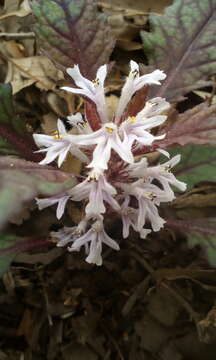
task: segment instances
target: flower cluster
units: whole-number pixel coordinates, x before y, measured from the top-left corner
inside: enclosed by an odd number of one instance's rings
[[[86,177],[75,186],[65,193],[58,196],[46,199],[37,199],[39,210],[57,203],[57,219],[61,218],[68,200],[81,201],[85,204],[85,217],[76,227],[65,227],[56,234],[58,240],[58,246],[68,245],[69,251],[79,251],[83,245],[87,254],[86,262],[102,265],[102,245],[104,244],[116,250],[120,250],[117,242],[109,237],[104,228],[104,220],[108,214],[116,213],[122,219],[122,230],[123,238],[128,238],[131,226],[143,239],[152,231],[159,231],[164,225],[165,221],[160,215],[158,209],[160,203],[172,201],[175,197],[172,186],[184,191],[187,185],[176,179],[171,170],[180,160],[180,154],[162,164],[149,167],[146,155],[148,147],[156,140],[164,139],[165,135],[155,136],[149,131],[163,123],[167,117],[164,113],[169,109],[169,104],[165,99],[157,97],[146,102],[143,109],[134,116],[129,116],[127,112],[129,102],[135,93],[146,85],[158,85],[166,76],[162,71],[156,70],[149,74],[140,76],[138,63],[131,61],[130,65],[131,69],[122,90],[116,112],[112,119],[108,118],[104,88],[104,83],[107,73],[107,65],[99,67],[95,81],[90,81],[81,75],[78,64],[66,71],[73,78],[76,88],[62,87],[63,90],[84,96],[95,106],[98,116],[97,130],[92,130],[91,119],[84,119],[80,113],[68,117],[68,123],[75,129],[75,133],[68,133],[62,121],[58,120],[58,128],[57,135],[51,136],[40,134],[34,134],[34,139],[36,143],[46,155],[40,164],[48,164],[57,159],[59,168],[70,153],[86,165],[83,170]],[[169,158],[169,154],[164,150],[156,149]],[[137,154],[143,155],[137,160]]]

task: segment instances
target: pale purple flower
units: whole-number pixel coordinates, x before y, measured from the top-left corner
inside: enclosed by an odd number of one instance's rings
[[[177,188],[182,191],[185,191],[187,186],[186,183],[177,180],[173,173],[169,172],[173,167],[178,164],[181,158],[181,155],[177,155],[165,163],[154,166],[148,166],[147,161],[145,158],[142,159],[138,162],[128,166],[128,170],[131,177],[135,177],[148,179],[150,182],[154,179],[158,180],[161,184],[166,194],[169,194],[170,201],[175,198],[174,193],[170,186],[171,184]]]
[[[118,154],[121,159],[128,163],[133,163],[133,156],[126,142],[124,143],[120,138],[118,131],[118,127],[114,123],[110,122],[103,125],[102,128],[90,134],[82,135],[78,135],[75,140],[78,145],[87,146],[92,145],[96,145],[93,153],[93,157],[92,161],[88,165],[88,167],[93,168],[99,168],[105,171],[108,167],[108,162],[110,158],[112,149]]]
[[[140,76],[139,73],[139,66],[136,62],[131,60],[130,63],[131,70],[123,88],[117,109],[115,117],[116,121],[118,122],[122,115],[126,107],[134,94],[144,86],[144,85],[149,84],[149,85],[153,84],[160,85],[160,80],[166,79],[166,75],[162,72],[164,71],[156,70],[152,72],[152,73]]]
[[[36,152],[46,152],[46,157],[39,163],[42,165],[48,164],[58,158],[58,166],[60,167],[64,161],[69,151],[73,155],[83,162],[88,163],[89,161],[87,156],[79,149],[77,145],[75,145],[73,141],[74,141],[77,135],[71,135],[67,133],[64,125],[62,121],[58,120],[57,124],[58,130],[57,135],[52,136],[40,134],[33,134],[34,140],[38,147],[46,147]]]
[[[138,215],[136,227],[138,231],[142,230],[145,224],[147,219],[149,220],[154,231],[159,231],[163,226],[165,222],[159,215],[157,207],[161,202],[165,202],[170,201],[170,194],[166,193],[162,190],[157,187],[157,186],[150,183],[146,183],[144,180],[140,179],[130,184],[123,184],[119,183],[118,185],[124,190],[126,196],[130,195],[135,197],[138,202]]]
[[[67,243],[69,243],[73,242],[85,232],[88,222],[88,220],[87,219],[83,219],[77,226],[69,227],[64,227],[58,231],[56,232],[52,232],[51,235],[57,239],[58,239],[57,247],[62,247],[69,244]]]
[[[151,231],[150,229],[138,228],[138,224],[137,220],[138,220],[139,211],[136,209],[129,206],[128,207],[130,200],[130,196],[126,196],[126,197],[121,207],[121,216],[123,227],[123,238],[127,238],[129,235],[130,225],[136,231],[140,233],[140,237],[144,239],[145,239],[148,234],[152,232]]]
[[[87,134],[92,133],[92,130],[87,120],[84,119],[81,113],[77,113],[67,117],[68,121],[68,122],[72,127],[76,128],[79,134]]]
[[[96,105],[97,111],[100,117],[102,122],[108,121],[106,104],[104,90],[104,83],[107,73],[107,65],[100,66],[97,72],[95,81],[91,81],[86,78],[80,73],[79,67],[80,66],[76,65],[72,68],[67,68],[67,72],[73,79],[78,88],[62,87],[63,90],[74,93],[86,96],[93,101]]]
[[[75,201],[89,200],[85,210],[87,216],[97,216],[101,214],[105,213],[106,209],[104,204],[104,200],[106,202],[116,211],[120,210],[120,207],[118,203],[114,198],[117,193],[116,189],[110,184],[106,180],[105,176],[101,175],[96,176],[91,174],[86,180],[79,184],[74,187],[71,192],[71,199]]]
[[[170,108],[170,104],[163,98],[157,97],[146,102],[144,108],[136,115],[137,121],[142,120],[146,121],[144,120],[147,118],[151,118],[155,116],[163,113]]]
[[[165,134],[159,136],[155,136],[151,134],[148,130],[149,130],[160,125],[165,121],[167,117],[163,115],[158,115],[151,118],[141,119],[137,116],[138,117],[131,117],[124,121],[121,125],[119,131],[120,133],[124,139],[123,144],[124,142],[124,144],[126,148],[126,143],[130,149],[135,141],[139,144],[140,144],[144,146],[150,146],[155,140],[159,140],[165,138]]]
[[[88,245],[90,242],[90,246],[88,248],[88,257],[87,255],[86,261],[89,263],[95,264],[99,266],[102,265],[102,258],[101,254],[102,250],[102,245],[103,243],[115,250],[119,250],[119,246],[116,241],[115,241],[107,235],[104,229],[102,220],[100,219],[93,223],[93,224],[89,230],[82,236],[76,239],[75,240],[69,249],[69,251],[79,250],[83,245]]]
[[[57,219],[60,219],[64,213],[66,204],[70,197],[70,195],[65,193],[64,195],[55,196],[48,198],[44,198],[42,199],[36,198],[36,200],[39,210],[41,210],[47,207],[51,206],[55,204],[59,204],[57,206],[56,215]]]

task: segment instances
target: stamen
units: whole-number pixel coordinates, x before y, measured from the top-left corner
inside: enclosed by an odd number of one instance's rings
[[[133,116],[131,117],[130,117],[128,121],[130,122],[128,123],[134,124],[136,122],[136,118],[137,117]]]
[[[94,85],[95,88],[99,86],[100,85],[100,81],[97,77],[96,79],[92,81]]]
[[[106,131],[110,134],[112,134],[114,130],[113,128],[106,126],[105,127]]]
[[[102,226],[100,221],[96,221],[92,226],[93,231],[96,232],[101,232],[102,230]]]
[[[152,192],[145,192],[145,194],[144,194],[146,198],[148,198],[150,200],[154,200],[157,196]]]
[[[139,71],[136,69],[134,69],[134,71],[133,69],[131,73],[134,78],[135,78],[139,75]]]
[[[57,140],[61,140],[62,138],[57,130],[53,132],[52,131],[52,135],[53,139]]]
[[[171,170],[171,166],[170,165],[166,165],[163,167],[165,171],[169,172]]]

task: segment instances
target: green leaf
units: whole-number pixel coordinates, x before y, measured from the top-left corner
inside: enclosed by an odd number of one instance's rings
[[[10,85],[8,84],[0,84],[0,119],[1,123],[10,124],[11,120],[13,117],[14,113],[13,109],[12,96],[12,90]]]
[[[208,261],[210,265],[215,267],[216,265],[216,234],[212,236],[206,236],[197,232],[195,232],[188,235],[188,246],[191,248],[198,245],[202,247],[204,250],[206,254]]]
[[[181,232],[185,233],[188,241],[188,246],[191,248],[198,245],[202,247],[207,257],[208,261],[212,266],[216,266],[216,218],[199,218],[197,219],[180,220],[170,219],[167,220],[167,224],[173,228],[177,229]]]
[[[191,189],[195,185],[202,181],[216,181],[216,147],[210,146],[203,146],[189,145],[187,146],[174,148],[169,152],[173,156],[177,154],[181,154],[181,160],[179,164],[175,169],[175,174],[179,180],[183,181],[187,183],[187,190]]]
[[[25,125],[24,121],[18,116],[15,113],[13,102],[12,92],[12,88],[10,84],[0,84],[0,154],[7,155],[15,155],[22,156],[28,160],[32,160],[39,161],[40,157],[38,157],[38,154],[34,154],[34,150],[36,150],[36,147],[33,141],[32,137],[28,136],[26,132]]]
[[[3,275],[8,269],[11,263],[15,257],[16,256],[16,252],[12,253],[6,254],[0,256],[0,279]],[[8,234],[0,233],[0,252],[5,249],[9,247],[14,245],[16,241],[16,237],[17,236]]]
[[[33,2],[32,10],[36,18],[37,23],[33,26],[41,47],[46,55],[47,55],[63,69],[73,66],[75,64],[79,64],[82,73],[89,78],[94,78],[97,70],[99,66],[107,62],[114,46],[114,40],[111,34],[111,31],[107,23],[105,15],[99,13],[97,9],[97,5],[95,0],[40,0]]]
[[[35,197],[40,196],[48,197],[56,195],[66,191],[75,185],[76,181],[73,176],[68,173],[53,169],[54,168],[44,166],[13,157],[0,157],[0,228],[4,226],[10,218],[19,213],[24,205],[34,199]]]
[[[195,89],[207,84],[206,80],[216,72],[216,28],[215,24],[216,14],[216,2],[211,0],[175,0],[172,6],[166,8],[164,15],[150,15],[150,22],[151,32],[142,32],[142,36],[144,45],[144,51],[149,55],[150,65],[166,71],[167,77],[158,91],[157,88],[157,96],[164,96],[171,101],[175,100],[191,90]]]

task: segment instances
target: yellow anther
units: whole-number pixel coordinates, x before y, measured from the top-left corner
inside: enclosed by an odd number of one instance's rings
[[[113,128],[109,127],[105,127],[106,131],[110,134],[112,134],[114,130]]]
[[[58,131],[55,131],[52,133],[53,139],[57,140],[60,140],[61,138],[61,137]]]
[[[136,118],[137,117],[133,116],[129,118],[129,122],[132,124],[134,124],[136,122]]]

